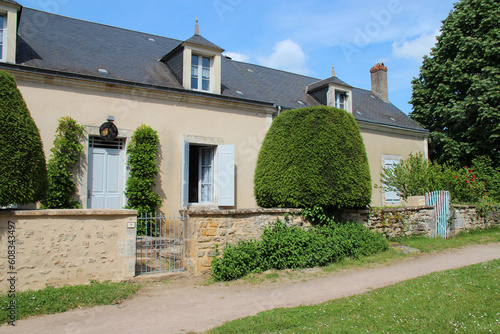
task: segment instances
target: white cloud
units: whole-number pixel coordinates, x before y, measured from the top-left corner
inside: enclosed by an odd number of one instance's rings
[[[310,71],[307,66],[306,62],[307,58],[300,45],[299,45],[290,39],[278,42],[274,47],[274,52],[270,55],[266,57],[259,57],[259,63],[265,66],[279,69],[301,74],[308,74]]]
[[[393,54],[396,58],[408,58],[417,60],[421,61],[423,56],[429,54],[432,48],[436,43],[436,37],[439,33],[439,31],[435,31],[434,33],[421,35],[421,36],[415,39],[411,40],[403,40],[397,41],[392,44]]]
[[[233,59],[232,60],[244,62],[249,62],[250,58],[248,55],[236,52],[226,52],[223,54],[229,57]]]

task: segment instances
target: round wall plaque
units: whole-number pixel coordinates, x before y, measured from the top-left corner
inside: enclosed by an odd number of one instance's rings
[[[118,135],[118,130],[116,126],[113,122],[109,121],[104,123],[100,126],[99,132],[101,137],[106,140],[109,141],[115,140]]]

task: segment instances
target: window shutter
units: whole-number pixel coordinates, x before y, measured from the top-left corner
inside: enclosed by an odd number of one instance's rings
[[[234,145],[219,145],[217,150],[218,158],[217,183],[218,205],[221,206],[235,206],[235,175],[234,152]]]
[[[182,167],[182,174],[181,197],[181,206],[186,207],[184,206],[188,206],[189,202],[189,166],[189,155],[190,143],[185,141],[183,143]]]

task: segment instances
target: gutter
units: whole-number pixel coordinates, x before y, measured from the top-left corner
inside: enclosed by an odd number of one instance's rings
[[[409,127],[403,126],[390,125],[390,124],[383,123],[371,121],[361,120],[355,119],[357,123],[383,127],[397,130],[401,130],[415,132],[427,136],[431,133],[427,130],[422,128],[423,129],[417,129]]]

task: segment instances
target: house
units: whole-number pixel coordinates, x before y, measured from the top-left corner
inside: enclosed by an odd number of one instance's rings
[[[391,103],[388,98],[387,68],[381,63],[371,69],[372,89],[368,90],[352,87],[335,76],[323,80],[233,60],[223,55],[223,49],[201,36],[197,24],[194,36],[184,41],[79,20],[23,7],[15,1],[0,0],[0,68],[13,74],[41,134],[48,158],[59,118],[68,115],[86,127],[85,151],[78,176],[78,195],[83,208],[121,208],[125,204],[124,187],[127,176],[126,147],[135,129],[144,123],[158,131],[160,141],[159,174],[157,189],[163,199],[162,211],[171,212],[184,208],[199,209],[229,208],[239,209],[256,207],[253,191],[253,174],[261,143],[274,118],[283,110],[323,104],[341,108],[352,114],[358,122],[367,150],[373,183],[380,183],[381,167],[392,165],[412,152],[421,152],[426,155],[428,133]],[[374,190],[372,204],[376,206],[398,203],[395,193]],[[100,125],[113,123],[118,130],[118,138],[104,141],[99,132]]]

